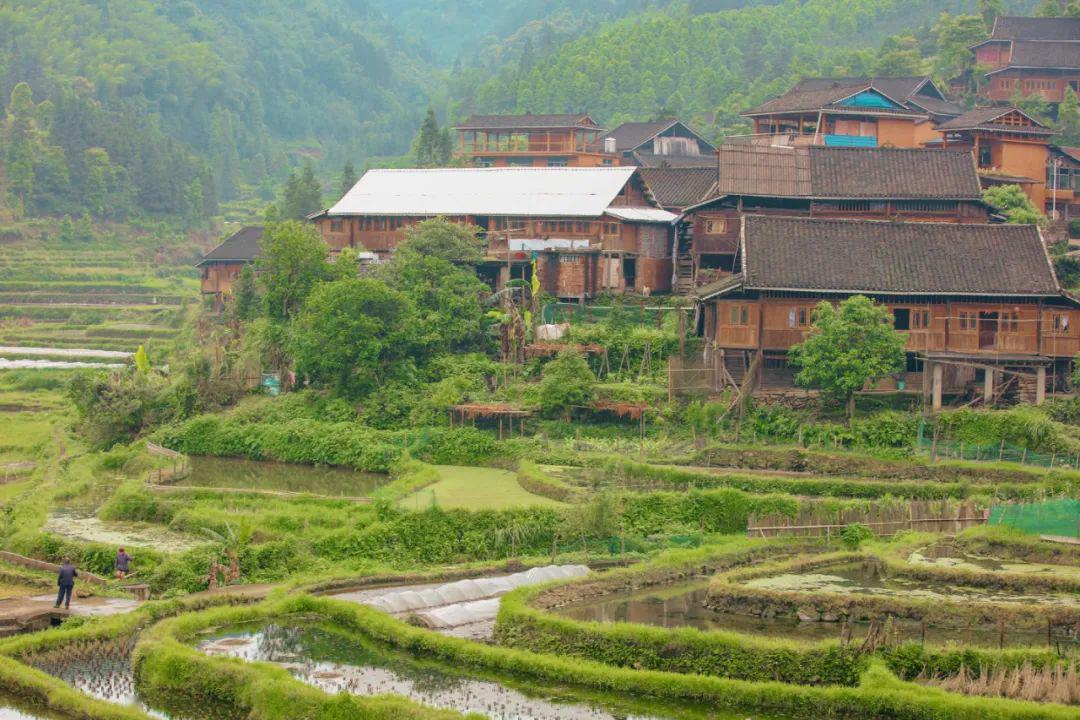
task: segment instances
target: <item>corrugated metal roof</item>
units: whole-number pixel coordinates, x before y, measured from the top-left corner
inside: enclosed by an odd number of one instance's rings
[[[438,215],[484,215],[540,217],[600,217],[637,170],[633,167],[562,168],[506,168],[374,169],[367,172],[327,213],[332,216],[369,215],[433,216]]]
[[[656,208],[642,207],[609,207],[604,214],[630,222],[662,223],[667,224],[672,222],[679,216],[668,211]]]

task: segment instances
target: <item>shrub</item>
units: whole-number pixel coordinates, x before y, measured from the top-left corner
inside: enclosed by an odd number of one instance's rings
[[[840,537],[844,546],[851,550],[857,550],[864,542],[873,538],[874,534],[868,527],[860,523],[853,523],[847,525],[841,530]]]

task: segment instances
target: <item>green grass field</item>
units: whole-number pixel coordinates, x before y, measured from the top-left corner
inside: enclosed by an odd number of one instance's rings
[[[421,510],[430,507],[434,499],[438,506],[445,509],[496,510],[533,506],[561,507],[563,503],[527,492],[519,485],[515,474],[510,471],[490,468],[451,466],[439,466],[442,480],[400,500],[398,506]]]

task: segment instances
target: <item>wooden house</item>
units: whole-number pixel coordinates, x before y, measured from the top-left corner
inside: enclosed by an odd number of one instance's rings
[[[544,115],[473,115],[455,129],[458,135],[457,155],[480,167],[524,166],[529,167],[586,167],[620,165],[617,154],[605,152],[601,138],[605,131],[586,113]]]
[[[837,302],[854,294],[866,295],[890,307],[896,328],[907,334],[907,372],[893,379],[932,395],[934,408],[940,407],[943,395],[980,390],[988,401],[1008,388],[1019,388],[1027,398],[1041,402],[1049,378],[1059,385],[1068,377],[1073,356],[1080,350],[1080,306],[1062,291],[1038,229],[1034,226],[870,221],[747,215],[739,221],[737,262],[734,275],[697,289],[699,328],[710,353],[718,353],[724,372],[736,382],[759,386],[791,386],[793,372],[787,363],[788,348],[804,339],[812,324],[814,307],[822,301]]]
[[[722,145],[718,151],[719,167],[717,181],[711,197],[685,209],[678,225],[675,250],[676,288],[682,292],[732,273],[736,265],[741,218],[744,214],[961,223],[988,222],[990,212],[981,198],[980,182],[970,152],[915,149],[808,147],[771,147],[736,143]]]
[[[254,264],[261,251],[260,245],[263,235],[263,226],[246,226],[231,235],[205,255],[196,266],[200,269],[201,291],[203,295],[214,296],[216,304],[220,305],[221,301],[231,294],[233,284],[245,265]]]
[[[713,167],[715,147],[690,127],[678,119],[665,119],[651,122],[626,122],[610,131],[601,138],[605,150],[617,154],[620,158],[621,164],[648,167],[681,167],[694,166]]]
[[[972,152],[984,185],[1003,184],[1020,184],[1038,209],[1046,209],[1046,169],[1048,165],[1050,139],[1056,132],[1018,109],[1010,107],[991,107],[972,110],[941,125],[942,139],[927,145],[953,149],[962,148]]]
[[[1060,146],[1049,146],[1048,154],[1046,185],[1047,193],[1047,213],[1051,218],[1067,222],[1080,218],[1080,148]]]
[[[480,269],[483,277],[496,290],[510,280],[528,278],[535,255],[545,291],[560,298],[589,298],[601,293],[670,291],[672,223],[676,215],[651,203],[635,167],[548,168],[505,167],[501,168],[454,168],[411,170],[369,170],[335,206],[312,217],[332,250],[351,247],[387,256],[404,240],[407,229],[420,221],[437,216],[477,226],[485,234],[487,259]]]
[[[679,212],[712,196],[717,180],[716,158],[714,154],[709,167],[695,167],[641,168],[638,172],[644,187],[647,198],[658,207],[674,212]]]
[[[764,145],[819,145],[835,147],[919,147],[923,142],[937,138],[936,125],[961,114],[963,109],[947,100],[930,79],[925,77],[888,77],[810,78],[802,80],[788,92],[741,114],[754,120],[753,141]]]
[[[1080,94],[1080,18],[1060,17],[1015,17],[1001,16],[996,19],[990,38],[972,47],[977,68],[984,70],[986,80],[981,89],[982,96],[991,101],[1008,103],[1016,93],[1027,97],[1035,97],[1050,103],[1062,103],[1068,88]]]

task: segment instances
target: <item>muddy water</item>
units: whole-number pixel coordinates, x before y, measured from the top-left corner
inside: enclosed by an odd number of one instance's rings
[[[959,548],[946,545],[938,545],[913,552],[908,559],[910,563],[977,571],[990,571],[1000,573],[1016,573],[1038,575],[1056,575],[1080,580],[1080,567],[1056,564],[1034,563],[969,554]]]
[[[1041,592],[1023,593],[994,588],[982,588],[940,583],[887,575],[873,563],[841,563],[820,568],[813,572],[783,574],[746,581],[745,586],[786,591],[814,591],[838,593],[853,593],[881,596],[898,596],[931,600],[1032,604],[1050,604],[1080,607],[1080,597],[1074,594]]]
[[[15,698],[0,694],[0,720],[68,720],[63,716],[59,715],[23,702]]]
[[[602,599],[568,605],[553,611],[561,615],[578,620],[598,622],[629,622],[673,628],[688,627],[709,631],[731,631],[774,638],[785,638],[811,642],[840,639],[841,627],[835,623],[807,622],[786,618],[762,618],[709,609],[704,606],[709,580],[703,578],[695,581],[659,587],[633,593],[612,594]],[[931,627],[926,630],[925,642],[932,644],[959,643],[997,648],[998,637],[996,632]],[[1006,637],[1007,644],[1021,646],[1045,646],[1045,632],[1010,631]],[[899,622],[897,627],[903,639],[917,641],[923,640],[920,624]],[[852,638],[864,637],[869,629],[869,624],[855,623],[852,630]]]
[[[200,457],[191,458],[191,475],[173,484],[185,486],[245,488],[305,493],[335,497],[346,496],[360,497],[369,496],[379,487],[389,481],[388,476],[351,470],[343,468],[321,467],[230,458]]]
[[[208,543],[205,538],[170,531],[159,525],[135,522],[111,521],[103,521],[94,516],[75,510],[58,510],[50,514],[43,528],[46,532],[86,542],[97,542],[115,546],[147,547],[172,552],[187,550]],[[138,566],[138,554],[134,552],[136,562]]]
[[[288,668],[298,679],[333,693],[344,691],[358,695],[399,694],[426,705],[463,712],[478,712],[494,720],[623,720],[702,720],[707,717],[719,720],[760,719],[765,716],[742,713],[727,715],[689,704],[640,704],[629,698],[532,685],[503,678],[464,675],[449,667],[416,660],[410,656],[339,633],[324,625],[291,622],[287,624],[263,624],[234,627],[201,643],[200,648],[209,653],[279,663]]]

